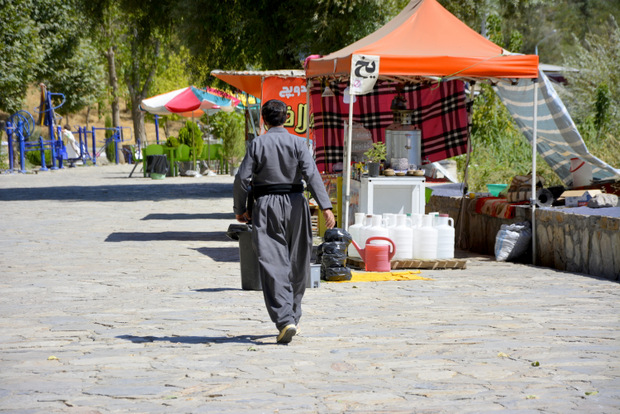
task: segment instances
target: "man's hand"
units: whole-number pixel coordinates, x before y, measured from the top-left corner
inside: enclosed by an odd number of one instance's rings
[[[334,215],[331,209],[327,209],[322,211],[326,226],[329,229],[333,228],[336,224]]]
[[[237,222],[238,221],[242,223],[247,223],[251,220],[251,216],[250,215],[247,211],[240,215],[236,215]]]

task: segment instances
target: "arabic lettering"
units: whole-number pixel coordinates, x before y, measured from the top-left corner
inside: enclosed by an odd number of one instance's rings
[[[282,98],[290,98],[294,96],[300,97],[302,94],[306,94],[307,90],[305,85],[301,86],[297,85],[295,86],[283,86],[278,95]]]
[[[361,78],[365,79],[371,77],[377,77],[373,75],[376,70],[376,61],[366,61],[359,59],[355,64],[355,75],[357,78]],[[366,75],[361,74],[363,69]]]

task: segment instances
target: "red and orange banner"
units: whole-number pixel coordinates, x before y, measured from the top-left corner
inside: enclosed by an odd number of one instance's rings
[[[284,127],[291,133],[305,138],[308,128],[308,120],[307,95],[306,82],[305,78],[287,77],[289,78],[275,77],[267,77],[263,79],[262,100],[263,103],[272,99],[277,99],[286,103],[288,110],[287,118]],[[310,136],[311,141],[314,137]]]

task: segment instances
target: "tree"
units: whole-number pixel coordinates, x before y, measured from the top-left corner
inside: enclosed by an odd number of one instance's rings
[[[156,75],[150,89],[150,95],[156,95],[161,94],[186,87],[192,83],[187,68],[187,63],[190,59],[189,50],[183,46],[179,46],[178,48],[174,48],[169,55],[167,59],[162,61],[158,67]],[[170,135],[168,121],[173,120],[178,120],[181,116],[172,114],[164,117],[161,123],[164,129],[164,134],[167,139]],[[148,114],[146,116],[148,120],[153,116]]]
[[[103,91],[101,87],[103,70],[89,39],[83,36],[79,15],[74,1],[54,0],[35,0],[31,12],[32,18],[39,30],[39,38],[43,51],[43,59],[36,72],[37,80],[46,84],[49,92],[62,93],[65,97],[65,103],[57,112],[67,114],[75,112],[96,101]]]
[[[159,64],[166,59],[172,49],[171,38],[171,29],[173,21],[172,13],[173,1],[169,5],[166,1],[152,2],[147,2],[135,0],[123,0],[121,6],[128,29],[125,43],[129,46],[124,52],[129,54],[124,56],[125,65],[123,75],[130,97],[133,125],[136,142],[145,142],[146,136],[144,121],[144,114],[139,107],[142,100],[148,97]]]
[[[0,110],[14,113],[21,109],[26,95],[28,86],[36,80],[36,68],[43,62],[43,50],[39,38],[39,30],[30,15],[30,11],[34,6],[34,0],[0,0],[0,20],[3,26],[0,35]]]
[[[244,131],[245,125],[243,115],[237,112],[229,112],[219,111],[209,119],[213,135],[223,140],[223,145],[222,149],[224,158],[233,168],[237,165],[245,154],[245,146]]]
[[[182,38],[190,50],[195,78],[207,83],[213,82],[208,73],[213,69],[262,69],[301,68],[303,60],[310,54],[327,54],[353,42],[379,28],[395,15],[407,4],[407,0],[313,0],[301,2],[295,1],[283,2],[279,0],[238,0],[226,3],[226,7],[221,7],[220,2],[212,0],[182,2],[177,6],[178,20],[183,18],[183,24],[178,28]]]
[[[565,55],[565,66],[578,70],[566,73],[568,83],[565,89],[561,90],[563,99],[575,121],[588,146],[593,146],[599,149],[597,153],[611,164],[617,166],[618,162],[616,156],[620,150],[620,146],[616,137],[620,137],[620,75],[617,68],[620,67],[620,29],[614,18],[610,17],[604,29],[597,33],[588,33],[583,43],[578,43],[573,53]],[[615,151],[610,151],[608,146],[616,147]]]
[[[120,89],[118,81],[117,58],[117,49],[122,46],[122,38],[126,32],[126,25],[122,23],[124,20],[119,7],[118,2],[111,0],[83,0],[79,2],[80,11],[85,15],[93,41],[99,51],[105,58],[107,69],[107,80],[110,99],[112,118],[112,126],[116,127],[120,126],[120,107],[119,103]]]

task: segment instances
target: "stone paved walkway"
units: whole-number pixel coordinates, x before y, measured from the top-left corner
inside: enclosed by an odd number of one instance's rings
[[[620,284],[606,280],[531,266],[496,262],[490,257],[470,257],[466,270],[422,271],[431,281],[347,283],[323,283],[305,294],[301,334],[288,346],[275,345],[276,332],[265,311],[260,292],[241,290],[237,243],[224,236],[233,219],[230,176],[154,179],[128,178],[132,165],[112,165],[27,174],[0,175],[0,411],[19,413],[244,413],[483,413],[497,411],[516,413],[616,413],[620,411]]]

